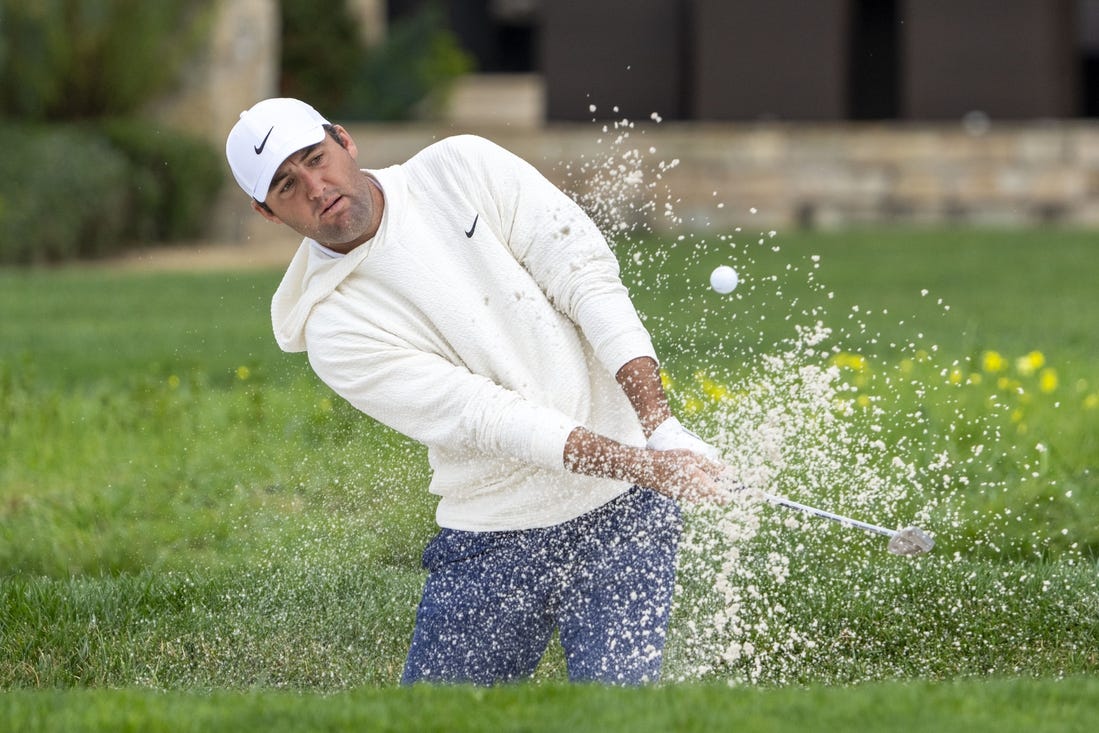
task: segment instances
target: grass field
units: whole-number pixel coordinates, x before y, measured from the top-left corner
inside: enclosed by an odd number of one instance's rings
[[[745,235],[744,240],[687,238],[672,248],[652,240],[619,244],[624,276],[656,337],[673,397],[685,420],[711,435],[761,402],[778,404],[803,422],[787,437],[789,452],[822,456],[788,463],[776,477],[808,492],[802,498],[898,523],[915,516],[937,537],[936,553],[915,561],[888,556],[877,538],[821,522],[793,528],[775,510],[758,509],[760,530],[744,541],[733,582],[743,593],[716,599],[706,577],[685,566],[668,648],[669,677],[686,681],[646,691],[564,686],[560,650],[551,650],[534,683],[494,691],[395,689],[422,577],[417,556],[434,530],[424,450],[352,411],[315,381],[302,357],[282,355],[272,343],[267,312],[279,272],[133,273],[73,269],[0,272],[0,687],[0,728],[15,730],[230,730],[284,727],[444,730],[617,728],[699,730],[738,725],[747,729],[940,727],[979,730],[1084,730],[1099,712],[1099,594],[1096,559],[1099,548],[1099,352],[1095,348],[1097,248],[1090,232],[930,232]],[[838,393],[827,419],[808,424],[797,395],[805,375],[786,383],[758,366],[776,353],[791,363],[832,368]],[[903,494],[857,493],[855,482],[891,471],[862,456],[899,455],[909,467]],[[716,296],[705,285],[709,270],[725,261],[737,265],[744,282],[732,296]],[[833,331],[823,345],[806,351],[795,328],[819,322]],[[713,604],[737,601],[735,620]],[[733,643],[739,654],[713,656]]]
[[[557,684],[495,688],[387,689],[367,688],[326,696],[277,691],[160,693],[146,690],[81,690],[8,693],[6,701],[13,730],[69,731],[94,729],[116,731],[231,733],[242,730],[395,731],[474,733],[485,731],[617,731],[640,730],[697,732],[730,730],[784,732],[858,730],[873,733],[920,730],[965,731],[969,733],[1000,733],[1018,731],[1091,731],[1099,683],[1094,678],[1076,677],[1063,680],[998,680],[986,681],[873,683],[852,687],[787,688],[760,690],[701,685],[635,690],[564,686]]]

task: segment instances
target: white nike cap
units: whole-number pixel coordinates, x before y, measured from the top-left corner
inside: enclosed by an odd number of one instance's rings
[[[236,181],[247,194],[259,202],[265,201],[272,179],[279,166],[293,153],[322,141],[326,132],[322,126],[329,123],[313,107],[297,99],[285,98],[272,98],[257,103],[252,108],[241,113],[240,118],[229,133],[226,144],[226,156]]]

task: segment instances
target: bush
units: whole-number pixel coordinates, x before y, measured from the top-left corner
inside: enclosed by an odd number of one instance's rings
[[[182,65],[206,35],[211,15],[211,0],[41,0],[0,0],[0,111],[6,117],[32,121],[66,121],[136,113],[142,105],[167,90],[177,78]]]
[[[454,80],[474,68],[472,60],[444,25],[444,16],[436,5],[430,4],[417,14],[392,25],[385,41],[365,57],[349,92],[348,111],[352,118],[364,120],[405,120],[417,116],[434,116],[443,102]]]
[[[473,62],[445,25],[443,14],[435,3],[428,3],[416,14],[391,24],[384,42],[373,48],[365,49],[344,3],[319,5],[311,0],[282,0],[283,33],[281,93],[304,99],[328,116],[352,120],[406,120],[433,113],[455,79],[471,70]]]
[[[284,0],[280,4],[283,33],[281,52],[281,73],[280,90],[284,95],[304,99],[327,115],[337,115],[346,108],[347,93],[365,51],[353,20],[344,1],[318,4],[312,0]]]
[[[112,144],[126,155],[132,165],[134,176],[130,186],[134,202],[133,220],[127,231],[128,236],[147,240],[167,241],[200,236],[210,208],[224,180],[224,162],[222,156],[209,144],[199,139],[151,127],[146,123],[133,120],[112,120],[104,123],[102,129]]]
[[[130,203],[130,167],[125,156],[92,131],[75,127],[28,128],[0,126],[0,148],[5,152],[0,158],[0,261],[7,263],[54,262],[66,259],[102,255],[114,248],[125,231]]]
[[[0,263],[17,264],[60,262],[67,259],[100,257],[119,252],[135,241],[178,239],[199,234],[207,211],[222,184],[221,159],[208,144],[129,121],[116,121],[100,125],[0,126],[0,198]]]
[[[205,143],[119,118],[134,115],[175,82],[184,63],[204,39],[216,5],[210,0],[43,0],[31,3],[20,0],[0,0],[0,118],[10,124],[0,127],[0,143],[4,151],[0,169],[0,263],[32,263],[100,256],[116,252],[134,240],[169,240],[199,235],[208,207],[222,182],[222,162],[217,152]],[[31,127],[48,122],[56,127]]]

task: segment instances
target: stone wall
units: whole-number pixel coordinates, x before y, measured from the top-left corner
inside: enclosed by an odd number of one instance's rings
[[[1033,226],[1053,223],[1088,227],[1099,226],[1099,124],[1088,122],[933,124],[776,124],[754,125],[644,122],[603,132],[602,124],[552,125],[537,129],[416,125],[348,125],[359,146],[361,164],[372,168],[402,161],[433,140],[463,131],[480,132],[529,160],[555,182],[579,193],[590,192],[594,184],[618,202],[624,217],[642,218],[658,231],[679,222],[702,227],[840,227],[852,225],[948,225]]]

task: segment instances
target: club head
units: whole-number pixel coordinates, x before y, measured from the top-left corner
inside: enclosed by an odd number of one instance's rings
[[[904,556],[914,556],[929,552],[934,546],[934,540],[922,530],[914,526],[910,526],[897,531],[888,542],[888,549],[891,553]]]

